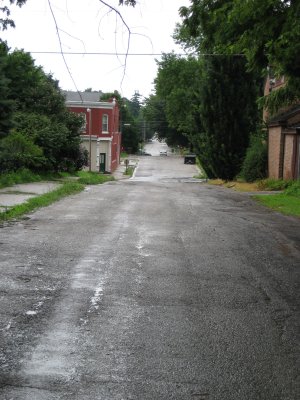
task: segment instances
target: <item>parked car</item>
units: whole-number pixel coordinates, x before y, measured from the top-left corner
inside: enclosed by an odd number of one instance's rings
[[[194,154],[187,154],[189,155],[185,155],[184,160],[184,164],[196,164],[196,155]]]
[[[161,150],[160,152],[160,156],[167,156],[167,151],[165,150]]]
[[[153,155],[149,153],[144,151],[145,150],[140,150],[138,153],[138,155],[148,156],[152,156]]]

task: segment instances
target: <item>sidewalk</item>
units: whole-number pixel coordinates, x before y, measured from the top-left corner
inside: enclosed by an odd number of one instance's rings
[[[50,182],[37,182],[31,183],[17,184],[13,186],[1,189],[0,190],[0,212],[5,211],[7,208],[24,203],[29,199],[36,196],[53,191],[54,190],[59,187],[60,183]]]
[[[8,207],[9,208],[21,204],[25,202],[29,199],[45,193],[51,192],[59,187],[60,183],[49,181],[39,182],[19,184],[14,185],[6,188],[0,189],[0,212],[6,211]],[[112,174],[116,180],[130,179],[130,175],[124,175],[126,168],[124,160],[121,160],[121,163],[113,174]],[[133,158],[129,158],[129,166],[134,167],[138,164],[138,158],[131,157]]]

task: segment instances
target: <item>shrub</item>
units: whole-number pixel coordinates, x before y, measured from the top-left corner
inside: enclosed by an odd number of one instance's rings
[[[10,171],[15,171],[22,168],[36,169],[40,167],[46,161],[43,155],[43,151],[40,147],[33,143],[33,141],[19,132],[14,131],[8,135],[8,136],[1,140],[0,147],[0,156],[1,172]]]
[[[258,187],[260,190],[264,190],[277,191],[284,190],[286,189],[293,184],[293,181],[280,179],[276,179],[268,178],[269,179],[265,179],[258,182]]]
[[[4,173],[0,175],[0,188],[15,185],[13,184],[26,183],[40,181],[42,180],[41,176],[25,168],[19,170],[14,172]]]
[[[247,150],[245,158],[243,162],[241,171],[240,176],[248,182],[253,182],[257,180],[265,178],[267,174],[267,144],[258,137],[255,137]]]
[[[295,181],[289,185],[285,191],[285,194],[300,198],[300,181]]]

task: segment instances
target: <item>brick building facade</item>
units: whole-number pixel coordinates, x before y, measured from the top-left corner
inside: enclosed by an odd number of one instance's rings
[[[265,109],[264,114],[264,120],[267,121],[268,131],[268,174],[269,178],[280,179],[300,179],[300,105],[295,105],[283,110],[280,110],[277,115],[270,117]],[[285,84],[284,78],[276,79],[271,79],[268,77],[265,87],[265,95],[267,95],[273,90],[277,90]]]
[[[89,165],[86,169],[106,173],[111,173],[119,166],[121,143],[121,136],[119,128],[119,108],[117,102],[113,99],[106,101],[99,101],[99,95],[98,91],[93,98],[93,93],[81,93],[81,100],[78,93],[72,92],[65,92],[66,100],[66,105],[69,110],[80,114],[84,117],[85,121],[81,134],[82,144],[87,150],[89,154]],[[78,98],[74,100],[76,94]]]

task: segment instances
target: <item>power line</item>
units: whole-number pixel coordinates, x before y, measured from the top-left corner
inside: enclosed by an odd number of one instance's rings
[[[127,53],[105,52],[76,52],[64,51],[63,54],[65,55],[93,55],[116,56],[161,56],[164,54],[170,54],[168,53]],[[203,57],[201,56],[207,57],[211,56],[215,57],[220,56],[224,57],[225,56],[245,57],[245,55],[243,54],[238,54],[204,53],[199,53],[201,54],[195,53],[191,54],[183,53],[171,53],[177,56],[198,56]],[[28,51],[32,54],[51,54],[55,55],[57,54],[61,55],[62,53],[59,51]]]
[[[161,53],[126,53],[106,52],[68,52],[64,51],[63,53],[66,55],[97,55],[118,56],[160,56],[163,54]],[[30,53],[35,54],[61,54],[61,52],[57,51],[29,51]],[[188,55],[183,53],[182,54],[178,53],[175,55]]]

